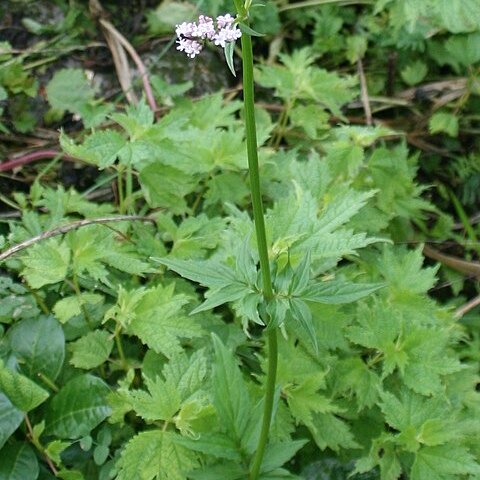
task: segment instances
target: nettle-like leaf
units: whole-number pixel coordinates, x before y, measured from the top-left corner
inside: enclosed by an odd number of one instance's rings
[[[189,357],[183,352],[179,353],[163,366],[161,374],[154,377],[145,375],[145,383],[146,389],[139,389],[120,393],[119,399],[126,402],[126,409],[132,409],[146,421],[162,421],[176,425],[182,434],[193,436],[193,425],[199,419],[212,416],[213,410],[206,393],[208,389],[207,372],[207,358],[201,349]]]
[[[279,339],[279,359],[278,380],[291,412],[297,423],[307,426],[320,449],[330,448],[336,450],[343,448],[355,448],[357,444],[348,425],[341,417],[337,416],[343,410],[327,395],[325,378],[327,373],[322,368],[305,350],[296,345],[296,341],[292,339],[287,340]]]
[[[150,480],[154,479],[165,480],[184,480],[187,472],[197,467],[197,460],[195,454],[175,441],[178,437],[176,433],[158,430],[141,432],[130,440],[126,445],[122,452],[117,465],[119,472],[117,478],[119,480],[129,480],[133,478],[139,478],[143,480]]]
[[[264,65],[259,67],[256,77],[257,82],[262,86],[275,89],[275,95],[289,101],[294,99],[309,100],[323,105],[329,109],[334,115],[341,116],[340,107],[355,98],[356,93],[353,87],[358,83],[353,77],[339,77],[336,73],[328,72],[312,65],[315,59],[309,47],[294,51],[291,55],[281,54],[280,58],[283,64],[282,66],[270,66]]]
[[[239,300],[250,293],[255,293],[256,288],[252,285],[248,285],[244,278],[233,269],[225,264],[215,260],[181,260],[168,257],[152,259],[168,267],[183,277],[210,288],[206,294],[206,300],[198,307],[191,312],[192,314],[211,309],[225,303]]]
[[[135,335],[144,343],[156,352],[161,353],[170,358],[177,354],[181,353],[180,339],[200,337],[203,333],[202,329],[194,320],[185,315],[183,307],[190,300],[185,294],[174,294],[175,284],[165,287],[160,285],[146,290],[142,289],[139,298],[131,304],[132,310],[128,313],[124,312],[121,314],[129,316],[128,333]]]
[[[22,257],[22,261],[25,266],[22,273],[31,287],[37,289],[49,284],[58,283],[66,278],[71,254],[66,244],[54,238],[44,242],[35,244],[28,251],[26,255]]]
[[[114,342],[112,336],[108,331],[102,330],[94,330],[69,345],[72,355],[70,362],[74,367],[88,370],[97,367],[105,362],[109,357],[113,347]]]

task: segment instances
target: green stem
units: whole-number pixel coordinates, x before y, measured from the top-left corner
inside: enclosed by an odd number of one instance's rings
[[[119,355],[122,368],[127,372],[128,372],[128,363],[125,356],[121,339],[121,327],[117,324],[114,334],[115,343],[117,347],[117,350]]]
[[[117,190],[119,207],[119,211],[121,214],[125,213],[125,204],[123,186],[123,172],[124,170],[122,166],[119,166],[117,176]]]
[[[243,87],[247,150],[254,221],[263,283],[263,295],[266,303],[273,299],[273,292],[270,269],[263,208],[260,185],[254,105],[253,56],[251,36],[243,34],[241,38],[243,70]],[[250,473],[250,480],[257,480],[259,475],[269,435],[273,409],[278,356],[277,339],[276,329],[268,331],[268,368],[262,426],[257,448],[253,460]]]

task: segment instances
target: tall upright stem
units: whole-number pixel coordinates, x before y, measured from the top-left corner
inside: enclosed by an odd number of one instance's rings
[[[247,34],[243,34],[241,38],[242,47],[244,104],[246,131],[247,149],[251,192],[253,208],[253,212],[263,285],[263,295],[266,302],[273,300],[273,292],[269,262],[263,208],[260,185],[254,105],[253,57],[251,37]],[[261,432],[250,472],[250,480],[258,479],[268,439],[273,409],[278,358],[277,331],[273,329],[268,332],[268,369],[266,385],[265,400]]]

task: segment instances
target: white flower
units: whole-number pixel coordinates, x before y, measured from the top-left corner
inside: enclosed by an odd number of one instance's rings
[[[197,30],[198,36],[203,39],[212,39],[216,33],[215,26],[212,18],[206,16],[200,15],[199,18]]]
[[[227,43],[234,43],[242,34],[235,23],[235,18],[228,13],[222,16],[218,16],[214,21],[211,17],[200,15],[197,22],[186,22],[176,25],[177,45],[177,50],[186,53],[188,57],[193,58],[202,51],[205,41],[210,40],[216,45],[225,48]]]
[[[176,26],[176,33],[177,37],[182,38],[182,37],[187,38],[195,37],[197,32],[197,25],[193,22],[184,22]]]
[[[227,13],[226,15],[222,16],[218,16],[216,20],[219,29],[222,29],[226,27],[230,27],[233,23],[235,19],[229,14]]]
[[[181,38],[176,42],[178,43],[177,50],[182,51],[186,53],[188,57],[193,58],[201,52],[203,47],[200,43],[195,40],[189,39]]]
[[[220,29],[213,39],[215,45],[220,46],[223,48],[225,47],[227,42],[228,43],[234,42],[243,35],[236,25],[232,28],[231,26]]]

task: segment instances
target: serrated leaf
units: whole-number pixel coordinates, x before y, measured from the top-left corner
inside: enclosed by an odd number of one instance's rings
[[[98,294],[87,292],[82,292],[78,295],[74,295],[62,298],[56,302],[53,308],[53,312],[60,323],[65,324],[72,318],[78,315],[82,314],[82,307],[86,305],[95,305],[101,303],[103,300],[103,296]]]
[[[350,303],[359,300],[384,287],[384,284],[357,284],[335,280],[330,281],[321,282],[310,285],[298,295],[302,300],[327,304],[337,304]]]
[[[162,420],[171,422],[175,413],[180,409],[181,399],[178,390],[170,378],[165,381],[158,377],[154,379],[146,379],[147,392],[143,390],[136,390],[129,392],[131,399],[131,404],[136,413],[144,419],[150,421]]]
[[[69,362],[77,368],[88,369],[96,368],[107,360],[110,355],[114,342],[112,336],[108,331],[100,330],[96,330],[88,333],[77,341],[70,344],[72,356]]]
[[[420,449],[416,454],[415,459],[410,476],[411,480],[430,480],[434,478],[437,480],[452,480],[459,475],[465,475],[469,474],[476,475],[480,475],[480,466],[473,455],[463,446],[455,445],[444,445],[446,446],[428,447]]]
[[[188,300],[185,295],[174,294],[174,285],[165,288],[160,285],[146,291],[135,307],[134,314],[129,326],[129,332],[137,336],[146,344],[156,352],[161,353],[170,358],[181,352],[180,339],[200,337],[203,333],[201,328],[194,319],[186,316],[182,307]]]
[[[206,300],[190,313],[193,314],[212,309],[223,304],[241,299],[250,293],[250,289],[245,285],[241,283],[233,283],[219,289],[213,290],[209,290],[206,295]]]
[[[457,137],[458,135],[459,125],[458,118],[453,114],[446,112],[435,112],[429,120],[429,127],[430,133],[434,134],[443,132],[447,134],[452,137]]]
[[[22,320],[13,326],[8,332],[7,337],[11,349],[20,365],[21,371],[31,378],[35,378],[38,374],[42,374],[53,381],[57,378],[62,368],[65,355],[65,340],[63,330],[57,321],[51,316],[39,316],[41,317]]]
[[[195,177],[172,166],[156,162],[147,166],[140,171],[140,183],[144,194],[149,205],[155,208],[168,208],[173,214],[183,214],[187,209],[186,196],[196,189],[198,182]]]
[[[264,458],[261,467],[261,472],[269,472],[284,465],[288,461],[309,441],[307,440],[293,440],[282,443],[271,443],[267,445]]]
[[[194,454],[190,451],[176,442],[177,435],[169,432],[164,432],[159,430],[140,432],[129,441],[123,450],[117,465],[119,472],[116,480],[132,480],[133,478],[141,480],[150,480],[154,479],[163,480],[183,480],[185,476],[184,472],[192,470],[198,465]]]
[[[218,458],[223,459],[240,461],[241,458],[238,446],[235,441],[226,434],[205,432],[200,434],[198,438],[178,437],[174,441],[188,449],[217,457]]]
[[[215,360],[213,376],[214,405],[216,409],[221,423],[225,428],[227,433],[238,441],[242,440],[247,427],[251,410],[251,403],[247,388],[241,373],[231,352],[225,347],[217,336],[213,334],[213,340],[215,351]]]
[[[39,467],[37,458],[32,448],[26,443],[19,443],[15,442],[4,446],[0,451],[0,478],[7,480],[37,480],[39,473]]]
[[[87,374],[76,377],[68,382],[55,396],[50,404],[46,414],[46,433],[55,435],[61,438],[70,439],[77,439],[87,435],[110,414],[111,410],[106,399],[110,389],[100,378]]]
[[[330,413],[316,413],[314,416],[312,426],[309,428],[318,447],[323,450],[327,447],[335,451],[338,451],[342,448],[349,449],[354,448],[358,448],[359,444],[355,440],[355,438],[348,424],[342,419]]]
[[[77,113],[81,111],[87,103],[94,99],[94,94],[88,83],[85,73],[79,69],[62,69],[57,71],[49,82],[46,87],[46,92],[49,103],[54,109],[62,111],[66,110]]]
[[[306,333],[308,337],[312,344],[314,351],[318,354],[318,344],[316,331],[312,319],[312,315],[310,310],[307,304],[301,300],[297,298],[292,298],[289,302],[293,319],[297,321]]]
[[[70,250],[63,242],[61,243],[56,239],[51,239],[44,242],[38,243],[30,248],[26,256],[22,257],[22,261],[25,267],[22,273],[31,287],[37,289],[49,284],[57,283],[65,279],[70,261]]]
[[[62,460],[61,459],[61,453],[67,449],[71,444],[70,442],[66,442],[58,440],[54,440],[47,445],[45,452],[52,461],[57,464],[61,464]]]
[[[24,412],[29,412],[44,402],[49,396],[48,392],[26,377],[5,367],[2,361],[0,359],[0,391],[4,393],[13,404],[15,407]]]
[[[434,0],[433,3],[434,7],[438,13],[443,24],[450,32],[454,33],[471,32],[480,28],[480,4],[475,0]]]
[[[101,169],[106,168],[114,164],[127,144],[127,140],[117,131],[108,129],[95,132],[85,138],[82,144],[77,145],[61,131],[60,144],[64,152],[74,157],[97,166]]]
[[[212,260],[207,261],[197,260],[183,260],[166,257],[161,258],[152,258],[152,260],[166,266],[177,273],[181,276],[205,286],[212,288],[218,287],[222,287],[236,281],[234,271],[223,264]]]

